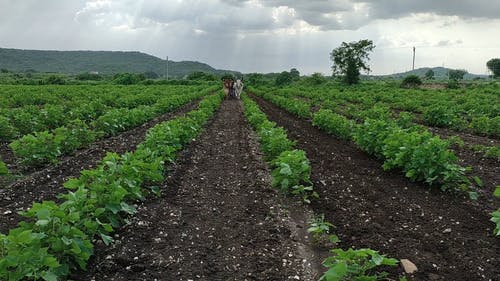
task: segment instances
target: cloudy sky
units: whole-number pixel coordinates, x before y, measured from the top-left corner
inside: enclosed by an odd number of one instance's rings
[[[471,73],[486,74],[486,61],[494,57],[500,57],[500,0],[241,0],[30,0],[0,0],[0,47],[9,48],[67,50],[130,50],[143,52],[164,58],[168,55],[172,61],[195,60],[207,63],[217,68],[238,70],[244,72],[278,72],[295,67],[303,74],[318,72],[330,74],[329,52],[343,41],[349,42],[364,39],[373,40],[376,46],[370,61],[373,74],[387,74],[409,70],[412,62],[412,47],[416,46],[416,67],[437,66],[466,69]]]

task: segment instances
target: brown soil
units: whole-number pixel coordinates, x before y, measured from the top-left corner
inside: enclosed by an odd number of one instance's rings
[[[324,213],[326,219],[336,225],[336,231],[342,241],[340,245],[344,249],[353,246],[357,248],[369,247],[399,259],[407,258],[417,265],[419,271],[409,280],[500,280],[500,240],[492,235],[494,225],[489,220],[489,213],[499,207],[499,200],[488,197],[474,203],[466,198],[431,189],[424,185],[410,182],[400,173],[383,171],[380,162],[359,150],[354,143],[340,140],[328,135],[314,127],[306,120],[297,118],[258,97],[254,97],[270,120],[287,129],[290,138],[296,140],[299,148],[305,150],[312,166],[312,178],[321,198],[311,204],[316,214]],[[495,174],[493,179],[486,179],[492,182],[498,181],[499,174]]]
[[[75,275],[75,280],[288,280],[317,280],[316,263],[307,258],[310,248],[301,243],[297,228],[303,229],[304,217],[299,224],[288,217],[283,197],[275,190],[270,188],[269,172],[264,164],[256,141],[242,114],[242,104],[236,100],[224,100],[219,111],[201,136],[189,145],[180,156],[178,164],[170,169],[168,178],[162,186],[162,196],[145,201],[138,206],[138,212],[129,224],[117,232],[115,243],[108,248],[99,243],[88,272]],[[300,210],[301,206],[289,208]]]
[[[0,232],[5,233],[11,228],[15,227],[20,220],[22,219],[18,212],[26,209],[31,206],[33,202],[39,202],[43,200],[56,200],[56,195],[66,191],[64,190],[63,183],[72,177],[79,177],[80,171],[95,167],[108,152],[114,152],[122,154],[128,151],[133,151],[136,147],[144,138],[148,129],[159,123],[185,113],[196,108],[198,104],[198,100],[184,106],[175,111],[154,119],[142,125],[122,133],[117,136],[103,139],[91,144],[89,147],[78,151],[73,155],[64,157],[59,164],[47,167],[37,171],[31,171],[27,177],[14,182],[9,186],[0,187]]]

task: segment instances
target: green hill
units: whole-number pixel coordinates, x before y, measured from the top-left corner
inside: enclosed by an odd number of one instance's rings
[[[94,71],[104,74],[110,74],[126,72],[133,73],[143,73],[151,70],[161,76],[166,72],[166,61],[154,56],[139,52],[107,51],[52,51],[12,49],[0,48],[0,69],[6,69],[10,71],[20,71],[33,70],[39,72],[53,72],[71,74],[75,74]],[[170,77],[175,77],[180,78],[193,72],[200,71],[216,74],[221,74],[229,72],[234,73],[234,71],[218,70],[204,63],[192,61],[184,61],[176,62],[169,60],[168,65]]]
[[[425,68],[420,68],[406,72],[387,75],[378,76],[378,77],[389,78],[403,78],[409,75],[416,75],[422,77],[424,77],[426,72],[431,69],[434,73],[434,79],[440,80],[444,80],[448,79],[448,71],[453,69],[441,67],[432,67],[434,68],[427,67],[423,67]],[[471,80],[477,77],[482,78],[488,78],[488,76],[486,75],[480,75],[469,73],[463,76],[465,80]]]

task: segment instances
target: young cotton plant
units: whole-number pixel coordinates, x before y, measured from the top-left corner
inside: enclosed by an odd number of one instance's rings
[[[495,231],[494,229],[494,233],[496,236],[500,236],[500,208],[495,211],[496,212],[491,213],[492,216],[490,220],[496,224]],[[498,198],[500,198],[500,186],[496,186],[496,188],[494,192],[494,196]]]
[[[322,264],[329,269],[320,279],[326,281],[372,281],[383,280],[387,275],[386,271],[379,273],[374,270],[380,266],[395,266],[398,264],[398,260],[392,258],[388,258],[384,255],[380,255],[377,251],[370,249],[349,249],[345,251],[341,249],[334,249],[330,251],[334,254],[327,258]]]
[[[290,151],[284,151],[274,160],[270,163],[274,168],[272,172],[273,179],[272,184],[275,187],[279,187],[283,193],[289,193],[301,196],[304,202],[310,203],[310,197],[318,198],[318,194],[313,191],[312,183],[310,179],[311,167],[304,151],[300,150],[294,150]]]

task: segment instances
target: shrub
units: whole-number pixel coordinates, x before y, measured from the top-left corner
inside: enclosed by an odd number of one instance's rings
[[[408,88],[415,88],[421,85],[422,85],[422,81],[420,77],[416,75],[410,75],[406,77],[402,80],[401,87]]]
[[[84,81],[95,80],[101,80],[102,78],[103,77],[98,74],[94,73],[90,73],[86,72],[88,73],[82,73],[77,75],[76,78],[78,80]]]

